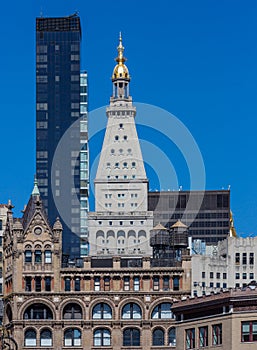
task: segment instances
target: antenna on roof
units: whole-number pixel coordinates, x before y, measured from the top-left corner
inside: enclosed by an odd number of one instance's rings
[[[40,16],[42,19],[43,15],[43,11],[41,6],[40,12]]]

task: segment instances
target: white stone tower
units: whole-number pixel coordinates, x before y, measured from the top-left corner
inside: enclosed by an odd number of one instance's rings
[[[101,154],[95,181],[95,212],[89,214],[89,233],[90,255],[106,254],[141,255],[151,255],[151,249],[149,243],[149,232],[153,226],[153,212],[148,212],[148,180],[146,176],[143,160],[135,124],[136,109],[132,104],[132,99],[129,93],[129,87],[130,77],[128,69],[124,63],[126,59],[123,55],[124,48],[122,44],[121,34],[119,40],[117,63],[112,74],[113,94],[110,100],[110,104],[106,111],[108,120]]]

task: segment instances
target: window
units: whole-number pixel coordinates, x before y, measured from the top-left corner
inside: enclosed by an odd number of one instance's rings
[[[94,346],[110,346],[111,344],[111,334],[109,330],[105,329],[98,329],[94,331],[93,342],[94,340]]]
[[[142,317],[142,312],[140,307],[135,303],[129,303],[125,305],[122,310],[122,319],[141,319]]]
[[[71,289],[71,281],[70,277],[66,277],[65,280],[65,291],[70,291]]]
[[[223,279],[227,279],[227,273],[223,273]]]
[[[199,347],[207,347],[208,345],[208,327],[200,327],[199,330]]]
[[[80,291],[81,289],[80,285],[81,281],[79,277],[76,277],[75,280],[74,290],[76,291]]]
[[[250,279],[253,280],[254,280],[254,273],[250,273],[249,276]]]
[[[28,329],[27,331],[26,329],[24,340],[24,345],[29,347],[36,346],[36,331],[33,329]]]
[[[205,276],[205,272],[202,272],[202,277],[204,280]]]
[[[50,330],[46,329],[45,329],[41,331],[40,336],[40,345],[41,347],[45,347],[52,346],[52,332]]]
[[[124,279],[124,289],[125,291],[129,291],[130,289],[130,277],[129,276],[125,276]]]
[[[240,264],[240,253],[235,253],[235,264],[238,265]]]
[[[240,279],[240,273],[236,273],[235,275],[235,279]]]
[[[252,265],[254,264],[254,253],[250,253],[249,256],[249,264]]]
[[[164,276],[163,279],[163,290],[165,291],[169,290],[169,277],[168,276]]]
[[[41,250],[35,250],[35,263],[41,263],[42,261],[42,254]]]
[[[212,279],[214,274],[212,273],[214,272],[210,272],[210,278]]]
[[[193,328],[189,329],[187,329],[186,332],[186,349],[194,349],[195,347],[195,329]]]
[[[139,291],[140,289],[140,282],[139,277],[134,277],[133,282],[134,280],[134,291]]]
[[[179,280],[180,282],[179,277],[174,277],[173,280],[173,289],[174,291],[178,291],[179,289]]]
[[[27,308],[24,313],[23,319],[53,319],[52,311],[51,311],[49,307],[43,304],[39,303],[35,303]]]
[[[77,329],[69,329],[65,331],[64,336],[64,345],[67,346],[80,346],[81,344],[81,331]]]
[[[45,263],[47,264],[50,263],[48,264],[52,263],[52,254],[50,250],[46,250],[45,253]]]
[[[171,346],[176,346],[176,329],[173,327],[169,330],[168,335],[168,345]]]
[[[32,278],[30,277],[25,277],[25,290],[26,292],[30,292],[32,289],[32,283],[31,285]]]
[[[164,331],[161,329],[156,329],[153,331],[152,338],[152,345],[155,346],[163,346],[164,344]]]
[[[243,279],[247,279],[247,273],[243,273],[242,276]]]
[[[222,343],[222,324],[216,324],[218,325],[213,325],[212,328],[212,345],[221,345]]]
[[[242,322],[242,334],[241,339],[242,337],[242,342],[256,342],[257,340],[257,321],[253,321],[251,322]]]
[[[216,278],[219,279],[220,279],[220,273],[218,271],[216,274]]]
[[[47,292],[51,291],[51,277],[45,277],[45,291],[49,291]]]
[[[137,329],[133,328],[129,328],[125,330],[124,329],[123,336],[123,346],[140,346],[140,331]]]
[[[247,253],[243,253],[242,260],[242,264],[245,265],[247,264]]]
[[[105,277],[104,280],[104,290],[106,291],[110,291],[110,277]]]
[[[170,303],[160,303],[162,304],[158,304],[154,309],[151,316],[152,319],[172,319],[173,317],[173,315],[171,310],[172,304]]]
[[[153,289],[154,291],[158,291],[159,289],[159,277],[154,277],[153,280]]]
[[[35,277],[35,291],[37,292],[41,292],[41,277],[37,277],[39,276]]]
[[[31,263],[32,261],[32,254],[31,250],[25,250],[25,263]]]
[[[100,291],[100,277],[95,277],[94,280],[94,290],[96,291]]]
[[[110,306],[108,304],[104,303],[100,303],[96,305],[95,305],[92,312],[93,315],[92,316],[93,319],[111,319],[112,317],[112,310]]]
[[[4,221],[0,220],[0,230],[4,229],[3,228],[3,222]]]
[[[63,311],[63,319],[82,319],[82,310],[80,306],[80,305],[73,303],[66,305]]]

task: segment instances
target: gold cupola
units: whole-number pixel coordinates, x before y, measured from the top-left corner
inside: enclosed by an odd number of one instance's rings
[[[112,80],[121,79],[131,80],[130,79],[129,72],[127,67],[124,63],[126,60],[127,59],[123,56],[124,48],[122,44],[122,36],[120,32],[119,40],[119,44],[117,48],[118,54],[117,58],[115,59],[117,63],[113,71],[112,78]]]

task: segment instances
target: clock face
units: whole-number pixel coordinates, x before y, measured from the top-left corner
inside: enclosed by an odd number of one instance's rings
[[[42,228],[41,227],[37,227],[34,229],[34,232],[36,235],[40,235],[42,232]]]

